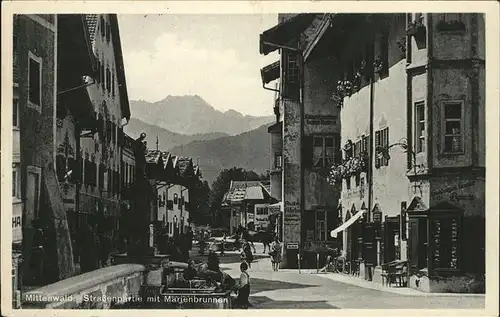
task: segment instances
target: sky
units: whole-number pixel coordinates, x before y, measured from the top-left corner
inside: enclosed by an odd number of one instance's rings
[[[259,54],[259,34],[277,24],[277,14],[260,15],[254,14],[208,15],[178,14],[146,15],[118,15],[121,40],[129,98],[133,100],[159,101],[170,95],[199,95],[216,109],[222,111],[233,109],[244,114],[259,116],[272,115],[274,92],[263,89],[259,69],[279,59],[277,53],[272,53],[266,56]]]

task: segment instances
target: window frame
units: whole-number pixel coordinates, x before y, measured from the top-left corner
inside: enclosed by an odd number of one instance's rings
[[[414,137],[415,143],[414,150],[416,155],[427,152],[427,125],[426,104],[424,100],[414,102]],[[419,113],[420,107],[423,113],[423,120],[419,120]],[[420,127],[423,123],[424,127],[421,131]],[[420,136],[418,135],[419,131],[421,134]],[[420,145],[420,150],[419,148]]]
[[[41,187],[42,183],[41,182],[42,174],[42,170],[40,167],[31,165],[26,167],[26,171],[27,175],[30,173],[36,174],[38,175],[37,182],[38,190],[36,194],[35,200],[34,211],[34,217],[35,219],[39,217],[40,213],[40,201],[42,188]]]
[[[465,132],[464,134],[465,121],[464,100],[456,99],[451,99],[447,100],[441,100],[441,143],[442,141],[441,153],[447,155],[460,155],[465,153]],[[450,151],[446,150],[446,138],[455,136],[460,135],[460,151]],[[446,120],[446,106],[451,104],[460,104],[460,119],[452,118]],[[446,131],[446,124],[449,122],[457,122],[458,120],[460,123],[460,134],[447,134]]]
[[[324,210],[320,209],[322,210],[315,210],[315,219],[316,241],[327,241],[328,236],[327,233],[327,221],[328,213]],[[318,213],[324,213],[324,219],[319,221],[318,217]],[[320,222],[323,227],[324,228],[319,227]],[[321,233],[322,230],[320,229],[325,229]]]
[[[280,152],[276,152],[274,158],[274,168],[277,169],[281,169],[283,165],[282,158],[282,153]]]
[[[334,163],[336,154],[335,149],[335,135],[316,135],[312,135],[312,149],[313,153],[312,154],[313,158],[312,163],[312,169],[318,169],[327,167]],[[326,140],[331,138],[332,142],[332,156],[327,165],[327,149]],[[318,146],[315,146],[315,140],[320,139],[321,141],[322,152],[319,158],[316,157],[315,152],[315,148]],[[316,164],[316,161],[321,161],[321,164],[319,165]]]
[[[28,86],[27,93],[28,107],[36,110],[41,113],[42,109],[42,86],[43,88],[42,82],[43,60],[43,58],[36,55],[33,52],[29,51],[28,54],[28,80],[27,84]],[[39,66],[39,78],[38,82],[39,88],[39,94],[38,99],[39,97],[39,103],[37,104],[33,103],[30,99],[30,86],[31,66],[31,60],[35,61]]]
[[[13,100],[13,114],[12,118],[13,120],[12,124],[13,126],[13,130],[18,130],[20,129],[19,120],[19,97],[14,97]],[[14,106],[15,104],[15,108],[14,110]],[[15,119],[14,118],[15,115]],[[13,121],[15,120],[15,122]]]
[[[13,163],[13,187],[12,189],[13,193],[12,197],[14,202],[20,201],[21,199],[20,194],[21,190],[20,186],[21,180],[21,168],[20,163]]]

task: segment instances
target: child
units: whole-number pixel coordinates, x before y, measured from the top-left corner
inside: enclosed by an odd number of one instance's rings
[[[240,277],[240,282],[239,284],[237,302],[239,306],[239,308],[246,309],[247,309],[249,305],[250,283],[250,278],[248,273],[247,272],[248,268],[248,264],[246,262],[242,262],[240,265],[241,274]]]

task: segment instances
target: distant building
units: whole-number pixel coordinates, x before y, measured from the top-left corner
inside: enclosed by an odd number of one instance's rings
[[[149,150],[146,156],[146,173],[149,180],[156,189],[156,199],[151,210],[151,222],[156,225],[156,230],[163,230],[169,237],[175,237],[186,232],[187,227],[191,227],[191,208],[194,208],[194,201],[191,201],[190,196],[195,194],[196,184],[200,182],[201,174],[198,167],[194,165],[191,158],[175,156],[168,152],[164,152],[157,150]]]
[[[259,181],[231,181],[229,190],[224,196],[222,203],[222,212],[229,214],[229,224],[230,234],[234,234],[240,227],[248,228],[252,227],[256,230],[267,230],[270,223],[269,216],[269,210],[268,206],[273,203],[276,203],[276,199],[272,198],[267,187]]]

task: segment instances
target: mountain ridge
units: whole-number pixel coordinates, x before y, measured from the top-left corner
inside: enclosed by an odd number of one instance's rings
[[[230,135],[236,135],[256,129],[265,124],[270,123],[274,120],[274,116],[257,116],[245,115],[233,109],[229,109],[224,112],[218,110],[204,100],[198,95],[190,95],[176,96],[168,95],[163,99],[155,102],[151,102],[143,100],[131,100],[130,105],[133,118],[137,119],[149,124],[154,125],[172,132],[187,135],[191,135],[213,133],[224,133]]]

